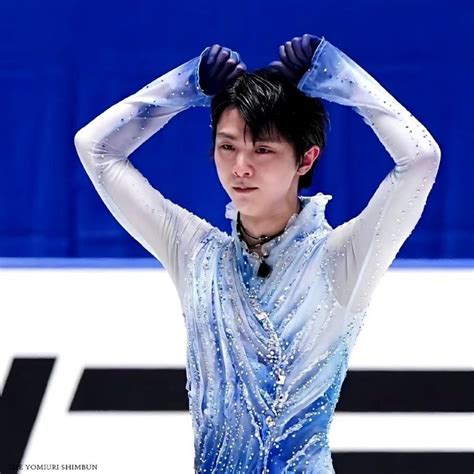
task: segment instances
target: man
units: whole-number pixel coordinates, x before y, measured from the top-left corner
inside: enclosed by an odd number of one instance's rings
[[[324,146],[327,116],[319,100],[310,98],[286,81],[279,72],[273,73],[268,69],[262,69],[253,74],[245,74],[236,81],[234,85],[217,94],[212,101],[213,154],[220,181],[239,209],[239,225],[243,238],[257,254],[262,256],[261,245],[275,237],[286,225],[291,215],[300,211],[301,206],[297,196],[298,190],[310,184],[313,164]],[[269,110],[272,116],[269,123]]]
[[[440,150],[428,131],[375,80],[347,56],[323,38],[303,34],[279,48],[280,60],[257,72],[249,74],[237,53],[215,45],[102,113],[74,136],[79,158],[103,201],[122,226],[165,266],[178,290],[187,331],[187,385],[195,439],[195,472],[334,473],[327,435],[347,368],[348,359],[364,319],[374,289],[419,219],[439,168]],[[214,159],[219,179],[231,199],[225,215],[231,220],[231,236],[165,198],[132,165],[127,157],[178,113],[190,107],[211,105]],[[320,98],[354,108],[379,137],[395,164],[360,215],[333,229],[323,215],[331,195],[298,196],[298,189],[304,186],[324,145],[326,118]]]

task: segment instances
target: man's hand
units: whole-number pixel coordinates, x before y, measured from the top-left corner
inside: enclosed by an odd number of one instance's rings
[[[223,47],[218,44],[215,44],[208,48],[202,56],[199,69],[200,82],[200,86],[206,95],[215,95],[228,85],[233,83],[237,78],[247,70],[246,64],[242,62],[238,53],[227,48]]]
[[[296,37],[289,41],[279,47],[279,61],[273,61],[269,66],[277,70],[281,73],[294,84],[297,85],[310,66],[313,55],[321,40],[321,38],[309,34],[305,34],[301,37]]]

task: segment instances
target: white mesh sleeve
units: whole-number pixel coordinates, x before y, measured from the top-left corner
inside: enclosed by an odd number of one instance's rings
[[[204,94],[199,85],[199,63],[203,53],[199,56],[161,76],[135,93],[109,108],[76,133],[74,140],[80,160],[100,197],[112,214],[125,230],[162,263],[170,275],[181,297],[183,280],[187,262],[197,244],[213,227],[206,221],[167,199],[133,166],[128,157],[131,153],[158,131],[173,117],[189,107],[210,105],[211,97]]]
[[[313,56],[311,69],[303,76],[298,87],[308,95],[352,107],[373,130],[395,163],[393,168],[381,183],[363,211],[357,216],[334,229],[327,241],[327,264],[329,281],[339,302],[353,311],[361,311],[367,306],[378,283],[419,220],[438,171],[440,160],[440,148],[426,129],[373,78],[351,59],[323,38]],[[363,166],[370,166],[369,157]]]

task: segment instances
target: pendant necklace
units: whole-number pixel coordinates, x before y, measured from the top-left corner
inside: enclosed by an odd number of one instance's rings
[[[257,237],[250,234],[243,226],[240,219],[240,212],[238,212],[237,217],[237,232],[241,240],[244,240],[242,233],[246,234],[249,237],[258,241],[256,244],[249,245],[247,242],[249,250],[260,247],[265,243],[284,233],[286,228],[279,232],[273,235]],[[256,275],[262,278],[267,278],[270,274],[273,268],[265,261],[265,257],[261,257],[261,261]],[[300,213],[302,208],[300,200],[298,198],[299,206],[298,214]]]

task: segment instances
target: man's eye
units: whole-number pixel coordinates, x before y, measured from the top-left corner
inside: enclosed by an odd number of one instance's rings
[[[258,148],[257,151],[260,150],[262,153],[261,154],[271,153],[271,150],[264,148]]]
[[[221,144],[221,148],[227,151],[230,150],[234,149],[233,148],[232,146],[227,144],[223,144],[222,146]]]

